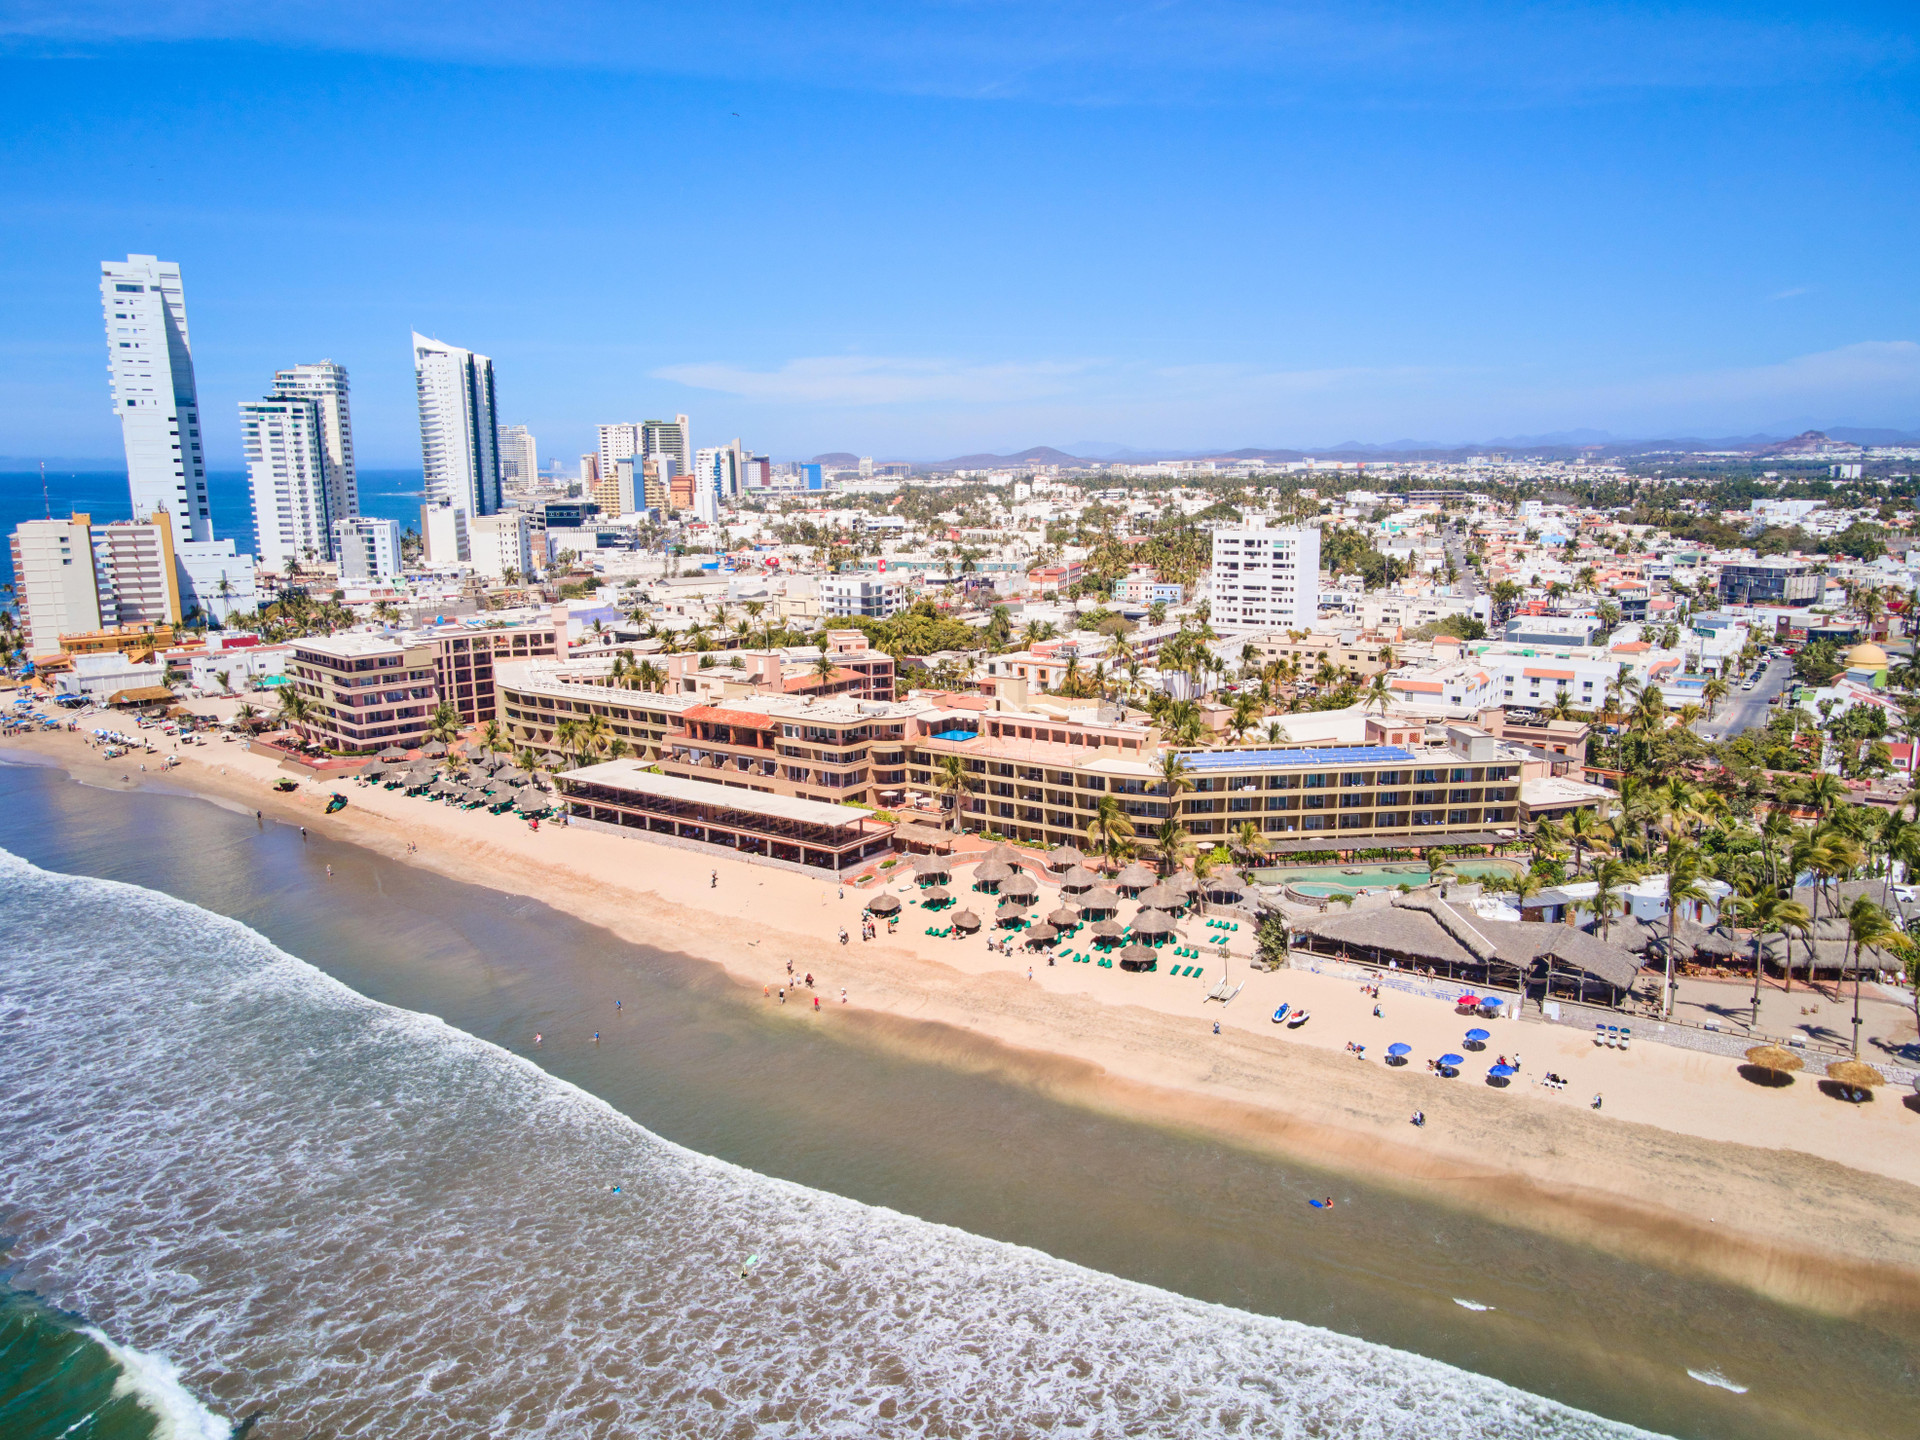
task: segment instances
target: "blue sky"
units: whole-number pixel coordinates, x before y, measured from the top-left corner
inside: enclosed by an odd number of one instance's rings
[[[1716,435],[1846,424],[1920,428],[1920,14],[1912,5],[1099,5],[1075,3],[546,5],[150,3],[0,3],[0,65],[8,98],[0,156],[0,455],[117,456],[96,290],[98,261],[138,250],[182,262],[212,461],[238,461],[237,401],[261,392],[277,366],[329,356],[350,367],[363,464],[418,464],[408,333],[411,327],[495,356],[504,421],[532,424],[544,455],[578,456],[597,421],[689,412],[698,444],[734,438],[784,460],[834,448],[901,459],[1085,442],[1181,449],[1486,438],[1591,427],[1623,436]]]

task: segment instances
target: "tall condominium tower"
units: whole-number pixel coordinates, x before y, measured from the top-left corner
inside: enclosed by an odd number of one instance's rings
[[[646,457],[661,456],[672,458],[675,462],[675,473],[685,475],[692,471],[695,458],[689,436],[688,415],[678,414],[673,421],[646,420],[641,427],[641,454]]]
[[[101,288],[115,409],[122,427],[134,516],[141,520],[164,508],[175,520],[171,531],[176,540],[209,541],[212,533],[195,383],[179,265],[148,255],[129,255],[126,262],[102,262]]]
[[[613,476],[619,461],[641,454],[641,425],[622,422],[598,425],[597,477],[604,480]]]
[[[428,506],[446,503],[470,516],[496,513],[501,507],[501,486],[496,444],[497,428],[493,367],[490,358],[413,333],[413,341],[423,449],[424,493]]]
[[[536,440],[525,425],[499,427],[497,442],[500,473],[503,484],[512,483],[524,486],[536,484],[539,475]]]
[[[1320,531],[1314,527],[1270,528],[1256,516],[1242,526],[1216,529],[1212,534],[1211,622],[1219,630],[1311,628],[1319,612]]]
[[[307,398],[316,402],[319,417],[328,511],[333,520],[359,515],[357,480],[350,420],[348,375],[345,368],[328,359],[314,364],[302,364],[276,373],[273,397]]]
[[[284,569],[292,559],[304,563],[334,558],[334,519],[345,518],[332,513],[326,450],[325,424],[319,399],[295,396],[276,396],[240,404],[244,451],[248,466],[259,563],[273,569]]]

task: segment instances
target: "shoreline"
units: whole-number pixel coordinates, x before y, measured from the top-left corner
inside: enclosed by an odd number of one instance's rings
[[[1227,1008],[1202,1004],[1199,985],[1070,966],[1001,958],[976,941],[933,941],[912,933],[918,911],[908,908],[897,935],[841,948],[834,938],[879,886],[837,897],[832,881],[589,830],[525,825],[337,781],[351,803],[332,817],[320,813],[329,784],[276,795],[277,763],[222,742],[181,748],[179,768],[139,774],[139,755],[108,763],[78,735],[46,732],[9,743],[93,786],[179,793],[274,817],[467,883],[537,899],[621,937],[711,963],[751,1002],[751,986],[785,978],[784,959],[817,976],[822,1012],[797,1011],[790,1022],[841,1025],[842,1039],[954,1070],[992,1073],[1066,1104],[1304,1163],[1609,1253],[1744,1286],[1790,1304],[1835,1315],[1911,1316],[1920,1310],[1920,1116],[1888,1091],[1869,1106],[1844,1107],[1813,1088],[1751,1094],[1728,1061],[1648,1044],[1627,1055],[1582,1056],[1582,1070],[1603,1076],[1608,1111],[1590,1113],[1580,1086],[1556,1097],[1525,1086],[1504,1093],[1354,1061],[1338,1045],[1351,1032],[1383,1046],[1387,1032],[1339,1014],[1365,1006],[1347,981],[1292,972],[1246,976],[1248,993]],[[1570,1070],[1559,1049],[1592,1043],[1571,1028],[1495,1021],[1493,1049],[1527,1049],[1527,1071]],[[1323,1021],[1312,1037],[1279,1039],[1252,997],[1279,988],[1306,998]],[[1447,1006],[1389,995],[1396,1035],[1416,1040],[1459,1028]],[[1405,1123],[1416,1105],[1430,1117],[1423,1131]],[[1776,1132],[1774,1144],[1754,1144],[1755,1130]]]

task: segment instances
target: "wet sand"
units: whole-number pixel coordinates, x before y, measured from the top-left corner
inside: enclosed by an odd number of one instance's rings
[[[1775,1298],[1838,1315],[1920,1308],[1920,1115],[1889,1090],[1859,1108],[1831,1101],[1810,1082],[1761,1091],[1722,1059],[1641,1043],[1630,1053],[1599,1052],[1577,1031],[1530,1022],[1494,1022],[1487,1054],[1522,1052],[1523,1078],[1507,1091],[1428,1078],[1420,1059],[1457,1046],[1463,1024],[1447,1005],[1386,992],[1382,1022],[1351,982],[1296,972],[1248,973],[1244,953],[1229,964],[1247,988],[1228,1008],[1202,1001],[1203,984],[1073,965],[1007,960],[975,941],[932,941],[910,903],[897,934],[841,948],[833,938],[843,925],[853,934],[870,888],[839,895],[833,882],[582,828],[528,827],[355,784],[305,784],[290,797],[271,792],[280,768],[229,743],[184,748],[177,770],[140,774],[137,759],[105,762],[78,737],[45,735],[14,741],[91,784],[175,789],[278,817],[457,879],[536,898],[625,938],[710,960],[751,993],[785,978],[785,960],[815,976],[823,1010],[788,1017],[860,1044],[1020,1083],[1084,1108],[1206,1135],[1235,1146],[1342,1170],[1374,1183],[1627,1257],[1748,1286]],[[1351,1038],[1377,1056],[1390,1039],[1413,1043],[1415,1065],[1396,1072],[1342,1050]],[[1281,998],[1308,1005],[1317,1016],[1305,1032],[1279,1034],[1266,1018]],[[1552,1068],[1574,1084],[1557,1095],[1526,1082]],[[345,812],[321,815],[331,788],[351,797]],[[1416,1106],[1429,1116],[1423,1131],[1406,1124]],[[1596,1089],[1607,1096],[1600,1114],[1585,1105]]]

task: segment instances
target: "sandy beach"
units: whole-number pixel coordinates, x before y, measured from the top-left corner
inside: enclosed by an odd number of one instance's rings
[[[896,1047],[920,1060],[1011,1077],[1065,1101],[1316,1163],[1555,1236],[1749,1286],[1775,1298],[1837,1314],[1920,1306],[1920,1107],[1893,1087],[1860,1106],[1832,1100],[1808,1077],[1776,1090],[1751,1085],[1728,1060],[1640,1041],[1627,1053],[1599,1049],[1579,1030],[1535,1022],[1483,1021],[1493,1038],[1458,1080],[1430,1077],[1424,1059],[1458,1049],[1468,1022],[1443,1002],[1382,991],[1380,1019],[1355,980],[1249,967],[1250,926],[1233,939],[1225,965],[1245,989],[1226,1007],[1202,998],[1223,963],[1210,958],[1205,981],[996,954],[983,939],[931,939],[906,875],[885,883],[905,906],[895,934],[859,940],[861,909],[879,891],[609,833],[464,811],[349,781],[306,781],[286,796],[270,789],[287,771],[236,743],[156,744],[183,763],[162,773],[152,756],[105,761],[80,735],[50,733],[7,740],[93,785],[177,790],[268,814],[454,878],[536,898],[637,942],[683,952],[724,968],[754,1003],[780,1004],[766,991],[811,972],[816,989],[787,997],[791,1023],[832,1027],[852,1043]],[[1522,1074],[1502,1091],[1479,1078],[1496,1054],[1519,1054]],[[1268,1018],[1282,1000],[1314,1012],[1305,1029],[1287,1032]],[[1379,1063],[1393,1040],[1412,1045],[1412,1064],[1396,1071]],[[321,808],[336,787],[352,802],[330,817]],[[1549,1070],[1570,1081],[1557,1093],[1535,1083]],[[1205,944],[1205,922],[1189,921],[1185,940]]]

